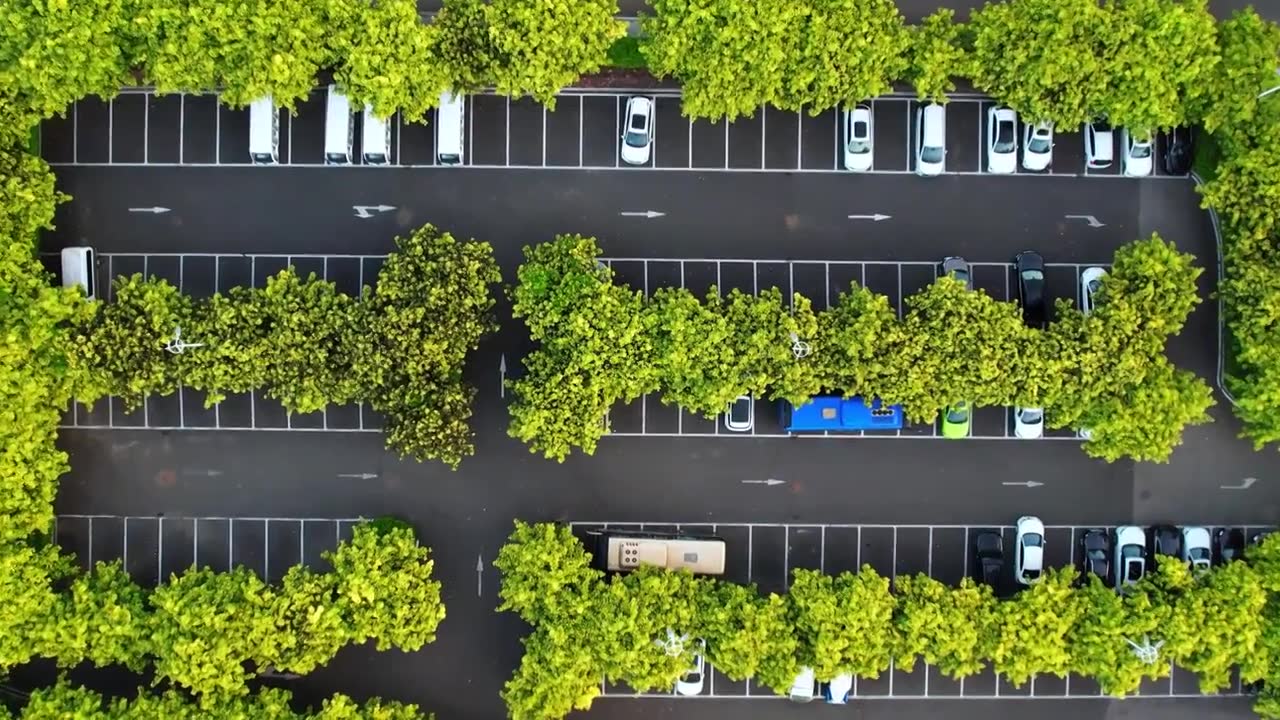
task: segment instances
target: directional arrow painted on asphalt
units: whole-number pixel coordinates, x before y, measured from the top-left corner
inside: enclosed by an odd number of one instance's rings
[[[868,219],[877,222],[884,220],[891,219],[892,216],[884,214],[880,214],[853,214],[846,216],[852,220],[864,220]]]
[[[644,211],[623,211],[619,214],[624,217],[641,217],[651,219],[665,216],[664,212],[649,210]]]
[[[1022,486],[1030,488],[1038,487],[1044,485],[1044,483],[1035,481],[1029,481],[1011,482],[1007,481],[1002,483],[1003,486]]]
[[[483,565],[482,555],[478,553],[476,566],[477,580],[477,596],[482,597],[482,582],[484,566]]]
[[[1100,222],[1094,215],[1077,215],[1069,214],[1064,216],[1067,219],[1080,219],[1085,220],[1088,225],[1095,228],[1104,227],[1105,223]]]
[[[366,206],[356,205],[352,208],[355,212],[355,216],[363,219],[373,217],[370,211],[374,211],[378,213],[384,213],[396,209],[396,206],[381,205],[375,206]]]
[[[184,469],[183,472],[184,475],[192,476],[217,477],[223,474],[222,470],[212,469]]]
[[[157,206],[152,207],[128,208],[128,212],[133,213],[141,213],[160,214],[170,212],[170,208]]]
[[[1251,477],[1247,477],[1243,479],[1241,484],[1237,485],[1220,485],[1220,489],[1231,490],[1247,490],[1257,482],[1257,478]]]
[[[505,358],[505,352],[500,357],[500,363],[499,367],[500,375],[500,397],[505,398],[505,377],[507,369]]]
[[[772,486],[783,484],[787,481],[785,481],[772,478],[761,480],[742,480],[742,484],[756,484]]]
[[[374,473],[364,472],[366,473],[346,473],[338,474],[337,477],[342,478],[369,480],[375,479],[379,476]]]

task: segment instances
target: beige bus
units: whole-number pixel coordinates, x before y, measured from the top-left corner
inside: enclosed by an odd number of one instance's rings
[[[670,570],[687,570],[695,574],[723,575],[725,567],[725,541],[719,537],[647,533],[643,531],[633,531],[606,529],[589,533],[594,537],[593,557],[597,568],[616,572],[634,571],[642,565],[650,565]]]

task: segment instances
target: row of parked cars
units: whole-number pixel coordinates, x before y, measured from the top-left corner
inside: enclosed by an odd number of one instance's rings
[[[1193,573],[1204,572],[1215,566],[1242,559],[1246,543],[1258,543],[1267,533],[1259,532],[1248,538],[1240,528],[1219,528],[1211,530],[1202,526],[1157,525],[1146,528],[1129,525],[1110,530],[1089,528],[1077,539],[1078,551],[1074,556],[1083,577],[1096,576],[1108,587],[1123,589],[1140,581],[1158,557],[1170,557],[1187,564]],[[1039,581],[1044,571],[1045,527],[1038,517],[1024,516],[1017,520],[1012,558],[1012,575],[1018,586],[1030,586]],[[978,531],[972,542],[972,574],[975,580],[993,586],[999,593],[1006,587],[1003,580],[1008,559],[1002,534],[997,531]]]

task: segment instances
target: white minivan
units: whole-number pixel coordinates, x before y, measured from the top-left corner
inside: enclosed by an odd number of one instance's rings
[[[278,163],[279,114],[274,105],[272,97],[268,95],[253,101],[249,107],[250,118],[249,137],[249,153],[251,161],[255,164],[274,164]]]
[[[447,92],[440,95],[440,102],[437,112],[436,141],[437,162],[442,165],[461,165],[463,161],[464,135],[464,95]]]
[[[327,91],[326,116],[326,125],[324,142],[325,164],[332,165],[350,164],[354,133],[354,121],[348,98],[337,89],[336,85],[330,84]]]
[[[917,109],[916,128],[916,173],[923,176],[940,176],[945,170],[946,139],[945,122],[945,107],[935,103],[930,103]]]
[[[391,127],[389,122],[376,116],[371,105],[366,104],[363,112],[362,125],[362,141],[361,145],[363,162],[367,165],[387,165],[390,161]]]
[[[61,255],[62,287],[78,287],[82,288],[87,298],[92,299],[96,298],[96,257],[92,248],[86,246],[62,248]]]

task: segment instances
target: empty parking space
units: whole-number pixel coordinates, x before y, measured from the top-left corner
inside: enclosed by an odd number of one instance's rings
[[[717,536],[726,542],[726,580],[740,584],[756,583],[761,593],[784,592],[795,569],[815,569],[833,575],[868,566],[884,577],[924,574],[952,586],[972,573],[972,545],[980,532],[995,532],[1004,538],[1005,575],[996,593],[1007,598],[1016,592],[1013,581],[1014,526],[822,525],[742,523],[682,525],[673,523],[618,523],[595,521],[570,524],[575,535],[587,541],[589,532],[610,528]],[[1073,675],[1063,678],[1043,675],[1017,688],[990,668],[960,680],[950,679],[918,659],[913,668],[892,667],[877,678],[856,678],[852,695],[862,698],[1093,698],[1101,696],[1096,680]],[[1058,567],[1080,561],[1075,546],[1088,528],[1068,526],[1045,526],[1045,566]],[[734,683],[710,666],[702,697],[780,699],[770,690],[748,681]],[[1174,666],[1171,676],[1144,683],[1137,697],[1200,697],[1196,675]],[[669,690],[638,693],[623,685],[601,684],[604,696],[670,698]],[[1221,695],[1242,695],[1239,682]],[[1244,528],[1246,536],[1262,528]],[[1100,528],[1109,533],[1115,528]]]

